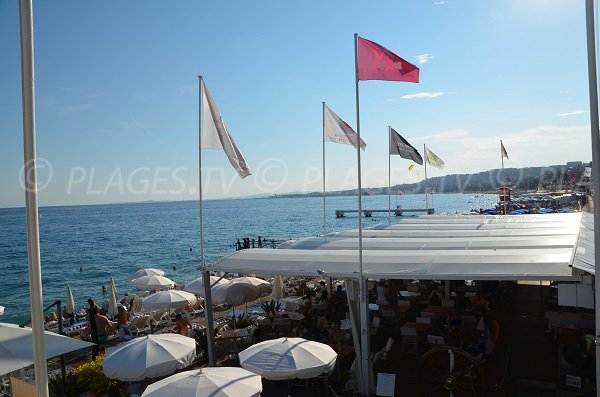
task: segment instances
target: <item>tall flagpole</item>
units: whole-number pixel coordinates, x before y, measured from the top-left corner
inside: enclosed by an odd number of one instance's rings
[[[354,33],[355,62],[355,78],[356,100],[357,140],[358,182],[358,223],[359,237],[358,241],[359,253],[359,261],[360,305],[361,347],[361,368],[363,384],[363,391],[366,395],[370,395],[371,376],[370,347],[370,341],[368,305],[366,282],[363,272],[362,222],[362,205],[361,160],[361,151],[359,93],[358,58],[358,34]]]
[[[502,140],[500,140],[501,145],[500,150],[501,148],[501,168],[502,166],[501,173],[501,185],[505,187],[505,184],[503,180],[504,178],[504,163],[503,159],[504,155],[503,150],[502,151],[503,145]],[[506,215],[507,209],[507,205],[506,200],[507,198],[504,189],[501,193],[503,194],[503,205],[504,215]]]
[[[44,321],[41,270],[37,189],[36,156],[35,107],[34,62],[33,35],[33,13],[31,0],[20,0],[20,28],[22,85],[23,127],[24,157],[24,176],[26,207],[28,264],[29,268],[29,286],[31,310],[35,382],[36,397],[48,396],[48,388],[47,365],[44,344]]]
[[[209,366],[216,366],[216,353],[214,335],[213,311],[211,291],[210,273],[207,267],[204,252],[203,225],[203,206],[202,183],[202,164],[201,160],[202,146],[203,101],[204,95],[203,91],[202,76],[198,76],[199,82],[199,187],[200,209],[200,243],[201,265],[205,296],[205,312],[206,326],[207,350],[209,361]]]
[[[589,90],[590,108],[592,154],[593,209],[595,230],[600,224],[600,141],[599,135],[600,131],[598,111],[598,101],[595,42],[594,13],[594,7],[593,0],[586,0],[587,53],[588,61]],[[595,339],[596,355],[596,380],[600,379],[600,292],[600,278],[597,272],[594,277],[595,281],[595,319],[596,335]],[[594,252],[596,264],[600,257],[600,233],[594,233]],[[597,388],[596,396],[600,396],[600,388]]]
[[[323,235],[326,236],[326,183],[325,160],[325,102],[322,102],[323,116],[322,125],[323,123],[323,146],[322,150],[323,164],[323,177],[322,175],[323,183]]]
[[[428,212],[429,207],[428,200],[428,196],[427,189],[428,191],[427,182],[427,163],[428,161],[426,149],[426,145],[424,143],[424,154],[425,158],[424,162],[425,178],[425,195],[426,211]]]
[[[388,180],[388,223],[391,223],[391,198],[390,194],[391,188],[391,155],[390,150],[392,137],[391,136],[391,126],[388,126]]]
[[[34,65],[32,0],[20,0],[21,55],[22,83],[23,129],[24,153],[24,181],[25,187],[29,277],[33,344],[34,354],[35,387],[37,396],[48,396],[47,366],[44,345],[44,322],[41,274],[41,264],[39,238],[39,228],[37,188],[36,151]]]

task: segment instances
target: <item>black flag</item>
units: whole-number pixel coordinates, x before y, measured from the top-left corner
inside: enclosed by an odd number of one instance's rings
[[[389,155],[399,155],[403,158],[411,160],[420,165],[423,165],[423,160],[421,156],[417,150],[392,128],[390,126],[390,140]]]

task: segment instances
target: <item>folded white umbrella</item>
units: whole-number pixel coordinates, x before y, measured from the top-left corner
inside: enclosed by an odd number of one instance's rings
[[[65,312],[68,314],[73,314],[75,311],[75,305],[74,298],[72,292],[72,291],[69,285],[67,285],[67,299],[66,303]]]
[[[134,279],[145,276],[150,275],[155,275],[164,276],[165,272],[159,269],[151,268],[143,268],[145,269],[141,269],[130,275],[128,279],[130,282]]]
[[[272,295],[273,299],[277,300],[281,299],[285,297],[284,285],[282,276],[280,275],[276,275],[273,281],[272,291]]]
[[[112,278],[112,274],[110,277],[110,284],[109,289],[110,287],[109,296],[109,317],[114,319],[117,316],[118,312],[117,292],[113,277]]]
[[[190,282],[186,284],[184,289],[185,291],[204,297],[204,288],[203,277],[199,277]],[[210,281],[211,285],[216,284],[214,283],[221,284],[228,284],[230,281],[224,278],[214,276],[210,276]]]
[[[195,339],[173,333],[164,333],[166,334],[149,335],[132,339],[107,353],[103,362],[103,371],[106,376],[112,379],[118,379],[122,381],[139,381],[149,378],[154,378],[169,375],[180,369],[192,364],[195,357],[196,346]]]
[[[175,285],[174,281],[170,279],[163,276],[155,275],[147,275],[131,280],[131,283],[137,288],[145,290],[152,289],[162,289],[171,288]]]
[[[233,367],[206,367],[201,369],[183,372],[176,374],[152,384],[147,387],[141,397],[163,397],[167,396],[188,397],[259,397],[262,390],[262,386],[261,377],[241,368]]]
[[[145,310],[168,309],[184,308],[186,304],[192,306],[198,301],[194,294],[188,292],[177,290],[167,290],[165,291],[160,291],[144,298],[142,302],[142,306]]]
[[[20,327],[16,324],[0,323],[0,375],[2,375],[32,365],[34,361],[32,329],[28,327]],[[46,358],[49,359],[70,352],[86,348],[93,346],[93,343],[86,342],[46,331],[44,335],[44,345]]]
[[[259,290],[259,294],[267,293],[271,292],[272,286],[268,281],[255,277],[239,277],[231,280],[232,283],[243,283],[254,286]]]
[[[278,338],[280,339],[269,340],[256,344],[239,353],[239,359],[241,367],[270,380],[284,380],[298,378],[303,379],[316,377],[322,374],[330,373],[334,369],[337,357],[337,353],[328,345],[300,338]]]
[[[231,282],[231,283],[215,285],[211,290],[212,300],[213,304],[227,304],[237,306],[256,299],[261,295],[259,288],[253,285],[245,283],[235,283]]]

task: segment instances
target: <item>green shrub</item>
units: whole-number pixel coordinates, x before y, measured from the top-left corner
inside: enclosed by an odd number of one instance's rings
[[[80,366],[75,370],[80,382],[87,385],[87,390],[94,392],[105,391],[112,387],[116,386],[119,382],[108,378],[104,374],[102,370],[102,364],[104,359],[104,355],[100,355],[94,359]]]
[[[263,312],[268,313],[270,312],[274,313],[280,310],[281,308],[281,303],[280,301],[270,300],[272,301],[268,301],[261,303],[261,308],[265,311]]]
[[[238,329],[245,328],[254,324],[254,319],[250,318],[251,317],[245,315],[245,313],[241,313],[240,315],[236,316],[235,315],[228,319],[227,319],[226,323],[230,329]]]

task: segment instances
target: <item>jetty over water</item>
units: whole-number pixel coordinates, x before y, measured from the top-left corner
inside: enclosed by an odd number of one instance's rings
[[[434,208],[412,209],[404,209],[398,206],[390,211],[396,216],[402,216],[408,213],[425,213],[431,215],[435,213]],[[364,217],[372,217],[372,213],[387,213],[389,209],[367,209],[362,210]],[[358,213],[358,210],[344,210],[336,209],[335,212],[337,218],[345,217],[345,213]]]

